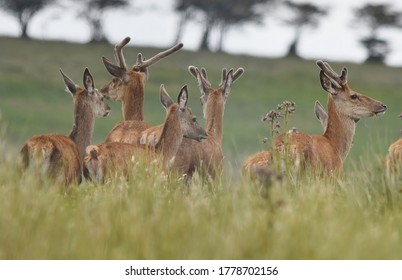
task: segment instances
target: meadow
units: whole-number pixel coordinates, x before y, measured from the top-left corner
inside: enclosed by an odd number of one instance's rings
[[[162,82],[171,96],[176,96],[182,85],[187,84],[189,88],[189,105],[203,125],[197,83],[187,70],[189,65],[206,68],[212,85],[219,86],[221,68],[245,68],[245,73],[233,86],[225,108],[223,149],[225,154],[225,174],[213,182],[205,182],[197,176],[189,187],[179,181],[160,177],[160,166],[139,164],[134,166],[128,182],[117,177],[100,187],[87,181],[75,188],[72,194],[65,195],[59,187],[38,179],[32,174],[21,175],[16,166],[16,158],[19,149],[26,139],[35,134],[53,132],[68,134],[72,124],[72,103],[70,94],[65,92],[59,67],[78,84],[82,84],[82,74],[85,67],[89,68],[99,89],[111,79],[100,60],[102,56],[113,58],[113,46],[104,44],[83,45],[63,42],[24,40],[2,37],[0,41],[0,101],[1,123],[0,154],[0,259],[402,259],[402,181],[400,176],[385,178],[383,162],[389,145],[399,138],[402,89],[402,69],[370,64],[330,63],[338,73],[343,65],[348,67],[350,85],[355,90],[385,103],[389,108],[384,116],[362,120],[358,124],[353,147],[345,162],[343,175],[336,178],[318,178],[308,173],[304,176],[275,181],[270,189],[263,188],[241,174],[241,163],[247,155],[266,148],[261,139],[270,135],[267,124],[260,121],[260,117],[286,99],[296,103],[296,111],[288,125],[310,133],[321,133],[322,129],[313,112],[315,99],[326,105],[327,95],[320,86],[317,67],[314,61],[287,58],[277,59],[215,53],[181,51],[150,67],[145,92],[145,118],[151,124],[162,123],[165,113],[159,101],[159,87]],[[96,120],[93,142],[100,143],[113,126],[122,119],[120,103],[109,101],[112,111],[111,116]],[[138,51],[149,57],[161,50],[153,48],[127,47],[124,54],[129,65],[134,63]]]

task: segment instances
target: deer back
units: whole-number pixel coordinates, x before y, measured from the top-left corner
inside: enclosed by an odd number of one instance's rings
[[[81,161],[84,155],[82,151],[91,140],[93,129],[93,124],[95,117],[107,116],[110,111],[110,107],[103,101],[103,96],[98,93],[94,86],[92,77],[88,69],[85,69],[83,77],[85,89],[78,86],[60,70],[65,84],[68,90],[72,95],[74,103],[74,122],[72,130],[68,137],[60,134],[47,134],[34,136],[27,140],[21,149],[20,154],[21,162],[23,168],[33,167],[39,170],[42,175],[47,175],[66,185],[81,182]]]
[[[108,143],[103,143],[99,145],[89,145],[86,150],[86,155],[83,162],[83,171],[84,177],[88,180],[92,180],[98,183],[103,184],[106,178],[116,174],[122,175],[127,178],[129,173],[129,168],[136,162],[140,152],[138,147],[125,143],[112,142]],[[143,156],[145,152],[140,155]]]
[[[390,174],[397,172],[402,170],[402,138],[391,144],[388,150],[388,153],[386,157],[386,165],[387,173]]]
[[[185,85],[179,93],[178,103],[174,103],[166,91],[163,85],[161,85],[160,94],[161,98],[161,102],[168,112],[163,125],[156,126],[160,134],[159,138],[154,148],[148,149],[147,145],[134,145],[118,142],[106,142],[97,146],[88,146],[84,162],[84,174],[86,178],[103,183],[106,176],[112,172],[117,172],[126,174],[130,164],[144,158],[148,161],[155,159],[157,154],[162,154],[163,160],[163,170],[167,171],[174,160],[177,149],[182,140],[183,136],[199,140],[203,139],[207,137],[206,132],[200,127],[191,111],[187,106],[188,93]]]

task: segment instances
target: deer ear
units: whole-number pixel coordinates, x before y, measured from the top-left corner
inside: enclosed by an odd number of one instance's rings
[[[73,81],[60,69],[59,70],[63,78],[63,80],[66,86],[70,93],[74,96],[77,90],[77,87]]]
[[[178,97],[178,101],[179,107],[182,111],[187,105],[188,97],[188,92],[187,85],[186,85],[184,86],[183,86],[179,93]]]
[[[324,108],[318,100],[315,103],[314,111],[316,116],[320,122],[324,130],[326,130],[328,121],[328,117],[327,113]]]
[[[88,68],[85,68],[84,74],[83,77],[83,81],[85,89],[90,93],[92,93],[94,91],[95,87],[92,75],[90,73]]]
[[[320,80],[322,88],[326,91],[332,95],[336,95],[337,93],[337,89],[338,89],[341,87],[335,83],[337,82],[335,82],[326,75],[325,75],[323,71],[321,69],[320,74]]]
[[[119,78],[125,82],[127,83],[129,81],[129,77],[127,74],[125,69],[121,67],[117,66],[111,62],[111,61],[104,57],[102,57],[102,60],[108,72],[113,76]]]
[[[161,83],[160,90],[160,100],[165,109],[168,110],[169,107],[174,103],[173,101],[165,89],[164,85],[162,84]]]

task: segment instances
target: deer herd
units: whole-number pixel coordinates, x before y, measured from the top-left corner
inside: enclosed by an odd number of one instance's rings
[[[161,162],[163,174],[174,173],[185,177],[188,183],[196,170],[203,170],[208,178],[213,179],[222,174],[224,157],[222,148],[223,120],[225,105],[232,86],[244,73],[244,69],[222,69],[221,82],[217,87],[212,87],[205,69],[189,66],[188,71],[195,78],[201,93],[200,99],[204,118],[206,122],[205,128],[201,128],[192,112],[187,106],[189,94],[186,84],[178,92],[177,103],[172,100],[164,85],[160,85],[160,102],[166,110],[166,117],[160,125],[150,126],[144,119],[144,90],[148,75],[148,68],[162,59],[180,50],[184,44],[178,44],[146,60],[139,52],[136,62],[130,69],[127,65],[122,50],[131,40],[127,37],[114,47],[115,63],[104,57],[102,58],[105,68],[113,77],[111,82],[99,90],[95,86],[94,79],[87,68],[83,74],[83,87],[78,86],[60,69],[63,80],[73,99],[74,115],[72,129],[68,136],[57,134],[47,134],[34,136],[27,140],[20,151],[20,164],[23,169],[33,169],[41,176],[52,179],[68,187],[81,183],[83,178],[102,184],[113,174],[129,175],[132,164],[140,160]],[[344,67],[339,75],[325,62],[319,60],[316,65],[320,68],[319,76],[322,88],[328,93],[328,113],[317,100],[315,107],[315,112],[324,129],[323,135],[310,135],[294,129],[275,138],[271,151],[262,151],[248,157],[243,163],[243,170],[253,177],[260,168],[271,168],[279,158],[276,154],[286,158],[302,168],[309,166],[323,174],[331,174],[339,172],[342,168],[343,162],[351,149],[357,123],[362,118],[385,114],[387,105],[355,91],[348,85],[348,70]],[[108,116],[111,108],[105,103],[105,99],[120,101],[122,106],[123,121],[115,125],[106,137],[105,141],[97,145],[92,144],[92,136],[96,118]],[[402,138],[391,145],[385,160],[387,174],[395,172],[402,163]]]

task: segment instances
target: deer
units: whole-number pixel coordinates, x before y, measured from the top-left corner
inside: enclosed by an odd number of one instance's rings
[[[134,144],[138,144],[139,133],[149,127],[149,124],[144,121],[144,111],[143,113],[145,83],[148,77],[148,68],[158,62],[162,59],[180,50],[184,46],[181,43],[157,54],[149,59],[145,59],[141,53],[138,53],[136,63],[129,69],[124,58],[123,49],[130,41],[130,37],[126,37],[119,43],[115,45],[114,50],[115,59],[118,65],[113,63],[105,57],[102,57],[103,63],[107,70],[114,78],[106,85],[101,89],[101,93],[108,98],[119,101],[122,103],[123,121],[114,126],[106,138],[105,142],[121,142]]]
[[[200,142],[208,137],[206,132],[198,123],[190,108],[187,107],[188,97],[188,92],[187,85],[183,86],[179,93],[177,103],[174,103],[167,92],[163,83],[160,88],[160,100],[167,113],[162,126],[160,137],[155,145],[155,149],[147,149],[146,146],[136,146],[128,143],[120,142],[107,142],[103,143],[98,146],[89,146],[84,161],[84,175],[90,180],[94,179],[99,183],[103,184],[107,173],[119,169],[126,176],[131,162],[135,161],[137,157],[152,160],[158,155],[162,155],[162,173],[167,174],[174,162],[178,150],[183,139],[193,139]]]
[[[402,138],[400,138],[389,146],[388,151],[386,158],[386,171],[388,176],[389,176],[394,173],[399,171],[402,170]],[[402,118],[402,114],[400,114],[401,119]]]
[[[275,139],[274,150],[284,154],[285,150],[289,151],[288,155],[299,158],[303,166],[308,165],[324,174],[332,174],[340,171],[344,160],[347,156],[352,146],[354,136],[357,123],[362,118],[383,115],[388,108],[383,103],[355,91],[350,87],[347,79],[348,71],[346,67],[343,68],[340,75],[335,72],[328,63],[318,60],[316,63],[320,70],[319,74],[321,86],[328,94],[328,99],[327,108],[328,112],[326,128],[323,135],[311,135],[297,131],[280,135]],[[253,155],[246,159],[243,164],[246,170],[252,172],[254,167],[265,163],[268,165],[272,164],[272,152],[263,151]]]
[[[68,136],[57,134],[45,134],[33,136],[25,142],[20,151],[20,163],[22,168],[26,169],[29,167],[36,168],[40,173],[54,179],[58,182],[68,186],[81,183],[82,179],[82,163],[85,153],[86,147],[91,144],[94,127],[95,118],[108,116],[111,110],[105,102],[103,97],[95,87],[94,80],[87,67],[83,75],[84,88],[77,85],[60,69],[60,72],[67,89],[73,98],[74,110],[73,118],[74,118],[72,129]]]
[[[235,71],[231,68],[228,72],[226,68],[222,69],[221,81],[218,88],[213,88],[208,79],[207,72],[204,68],[199,69],[193,66],[189,66],[188,70],[192,76],[196,77],[201,94],[200,99],[203,111],[203,117],[206,121],[205,129],[209,137],[204,141],[198,142],[188,139],[184,139],[177,153],[173,168],[181,174],[185,174],[187,182],[191,179],[195,170],[201,168],[205,169],[209,178],[214,180],[215,176],[223,171],[223,152],[222,148],[223,128],[223,120],[225,105],[231,89],[232,84],[240,78],[244,72],[244,68],[239,68]],[[154,127],[143,131],[141,138],[141,143],[146,143],[152,146],[157,140],[159,136],[158,127]]]
[[[271,151],[261,151],[249,157],[244,161],[243,166],[244,169],[250,172],[254,178],[260,170],[264,170],[265,173],[273,174],[271,170],[267,171],[272,163],[273,156]],[[324,131],[326,130],[328,121],[328,115],[325,109],[320,102],[316,100],[314,108],[314,112],[316,117],[319,121]],[[292,133],[297,132],[297,130],[293,129],[287,133]]]

